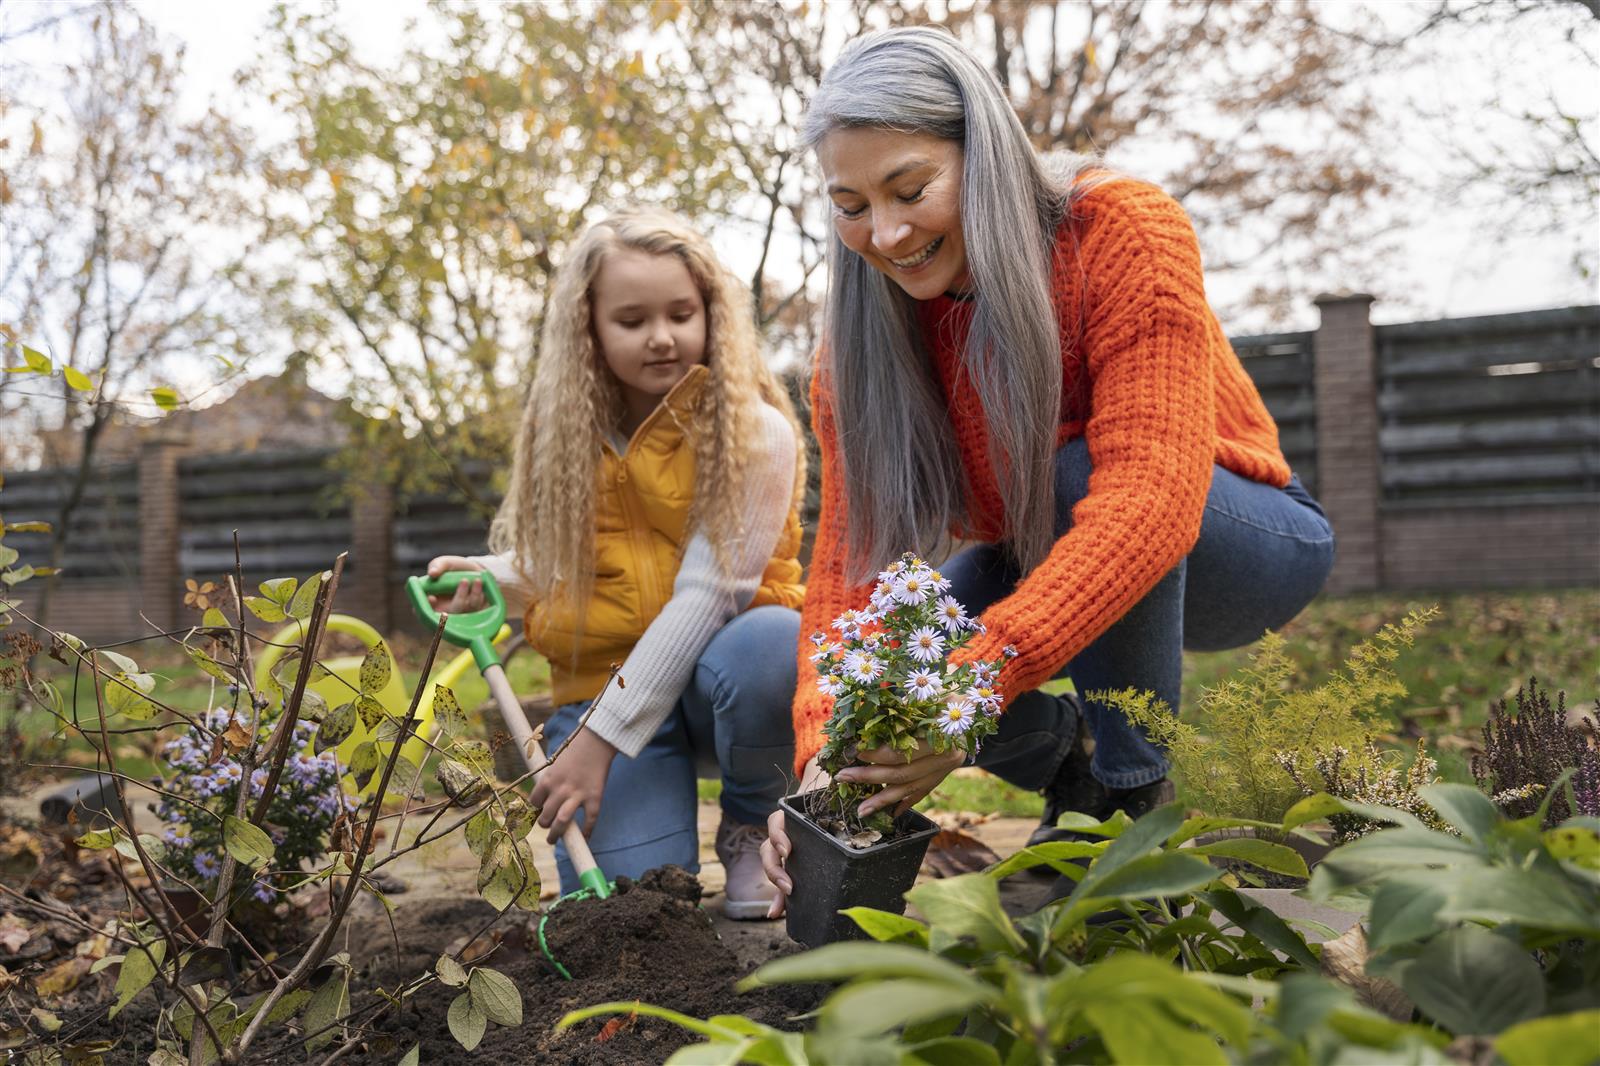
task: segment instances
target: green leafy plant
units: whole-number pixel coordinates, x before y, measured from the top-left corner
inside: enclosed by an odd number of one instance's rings
[[[926,921],[860,907],[847,912],[874,941],[838,943],[769,963],[745,983],[826,982],[839,984],[802,1032],[783,1032],[732,1014],[702,1020],[634,1003],[603,1004],[568,1014],[561,1027],[598,1015],[634,1011],[668,1019],[695,1031],[704,1042],[681,1050],[671,1063],[999,1063],[1307,1061],[1311,1050],[1353,1045],[1425,1060],[1444,1039],[1420,1027],[1394,1023],[1358,1005],[1351,994],[1316,975],[1317,955],[1301,934],[1276,915],[1233,890],[1205,860],[1212,856],[1245,857],[1270,868],[1306,869],[1292,849],[1264,840],[1229,840],[1199,847],[1184,846],[1211,830],[1253,824],[1241,819],[1186,818],[1171,805],[1132,823],[1123,815],[1103,823],[1081,818],[1073,825],[1089,839],[1030,847],[986,871],[919,885],[908,897]],[[1070,895],[1016,920],[1000,907],[999,880],[1018,870],[1041,864],[1057,869],[1077,882]],[[1286,835],[1338,805],[1323,795],[1300,805],[1273,828]],[[1270,1005],[1264,1014],[1251,1009],[1256,998]],[[1262,981],[1262,975],[1280,975],[1281,985]]]
[[[948,658],[984,629],[982,623],[968,617],[963,606],[947,593],[951,583],[914,554],[908,553],[880,573],[867,607],[846,611],[832,623],[838,637],[816,632],[811,638],[819,688],[834,699],[832,713],[823,730],[827,738],[818,755],[818,765],[831,776],[855,763],[863,750],[888,748],[910,756],[924,743],[936,753],[957,750],[973,753],[983,737],[994,732],[1002,699],[995,686],[1004,660],[953,664]],[[882,787],[832,781],[808,800],[807,815],[853,847],[866,847],[893,831],[893,817],[884,810],[863,821],[856,812],[861,802]],[[1007,647],[1006,659],[1016,655]]]
[[[1393,825],[1333,851],[1314,871],[1307,895],[1319,901],[1355,895],[1367,902],[1368,974],[1392,980],[1409,996],[1423,1017],[1454,1035],[1494,1039],[1499,1054],[1510,1063],[1579,1061],[1589,1059],[1600,1018],[1600,820],[1581,816],[1544,829],[1544,808],[1520,819],[1508,819],[1485,795],[1467,785],[1433,784],[1420,792],[1452,832],[1433,829],[1405,810],[1349,803],[1350,812]],[[1570,1044],[1573,1034],[1587,1032],[1587,1043]]]
[[[1192,803],[1208,813],[1225,813],[1273,823],[1306,793],[1285,768],[1286,756],[1303,774],[1319,757],[1340,747],[1365,759],[1387,707],[1407,693],[1390,666],[1438,611],[1431,608],[1409,613],[1399,624],[1389,624],[1351,650],[1343,668],[1315,687],[1293,688],[1294,668],[1282,636],[1270,632],[1257,644],[1246,669],[1202,691],[1187,721],[1176,716],[1150,693],[1131,690],[1093,694],[1124,714],[1167,750],[1175,772]]]
[[[1514,714],[1503,699],[1493,706],[1483,728],[1483,750],[1472,758],[1471,769],[1478,784],[1510,817],[1525,817],[1537,810],[1546,810],[1547,824],[1556,824],[1575,814],[1600,817],[1600,738],[1593,715],[1571,721],[1565,705],[1565,692],[1558,693],[1554,706],[1536,678],[1530,678],[1527,687],[1517,689]],[[1549,792],[1554,782],[1571,770],[1574,808],[1565,794]]]
[[[511,787],[494,781],[489,747],[475,737],[452,691],[432,688],[433,736],[416,733],[426,686],[419,683],[403,706],[380,702],[396,668],[383,643],[369,649],[352,681],[318,657],[345,557],[332,569],[307,580],[273,579],[246,597],[238,574],[205,605],[200,627],[151,639],[180,639],[188,658],[213,681],[205,708],[192,712],[167,701],[162,677],[136,660],[131,642],[104,649],[41,627],[20,605],[9,612],[50,637],[50,653],[94,700],[89,714],[62,707],[54,686],[22,666],[17,691],[54,718],[61,732],[89,743],[116,792],[110,824],[79,836],[78,847],[104,852],[132,902],[131,914],[106,929],[113,949],[96,967],[117,966],[113,1018],[148,989],[160,1002],[152,1063],[246,1061],[268,1031],[298,1018],[299,1039],[310,1052],[340,1040],[334,1058],[353,1047],[350,1027],[365,1026],[430,986],[460,984],[462,1005],[452,1011],[452,1032],[475,1045],[488,1023],[518,1024],[522,1003],[514,984],[475,958],[446,957],[432,970],[353,1003],[349,957],[331,950],[358,893],[369,893],[388,908],[376,878],[383,867],[451,834],[462,833],[480,860],[479,892],[499,913],[536,908],[541,885],[526,838],[536,815]],[[305,940],[281,956],[258,936],[261,922],[240,920],[247,908],[315,892],[327,893],[326,917],[302,922]],[[124,772],[118,758],[129,736],[148,737],[169,760],[168,774],[144,781]],[[401,752],[414,739],[434,756],[446,799],[428,802],[422,792],[421,768]],[[299,634],[269,671],[252,670],[253,652],[283,637],[256,633],[255,619]],[[139,792],[153,793],[164,830],[140,834],[124,815]],[[310,683],[332,678],[349,688],[349,700],[331,709]],[[431,815],[425,826],[402,845],[405,819],[413,813]],[[358,724],[366,731],[347,759],[338,754]],[[437,632],[420,667],[426,679],[440,644]],[[381,856],[374,847],[382,822],[394,843]]]

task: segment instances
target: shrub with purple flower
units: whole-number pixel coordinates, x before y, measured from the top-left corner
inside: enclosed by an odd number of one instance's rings
[[[832,623],[832,632],[812,635],[818,689],[834,698],[833,713],[824,730],[827,739],[819,754],[819,766],[831,775],[853,763],[863,749],[890,748],[911,756],[924,741],[937,753],[958,749],[971,754],[995,728],[1003,699],[994,686],[1004,660],[955,664],[948,659],[984,628],[948,593],[950,581],[910,552],[880,573],[867,608],[846,611]],[[884,811],[861,822],[853,812],[878,787],[834,783],[816,800],[820,810],[845,812],[846,840],[856,836],[864,826],[888,833],[893,821]]]
[[[249,800],[259,799],[266,785],[267,770],[255,769],[246,782],[243,768],[216,739],[230,727],[235,711],[219,707],[163,747],[169,770],[160,783],[167,793],[156,809],[165,826],[162,837],[169,850],[169,867],[187,877],[192,873],[196,887],[209,891],[220,873],[224,852],[222,818],[233,813],[240,786],[246,787]],[[344,793],[339,784],[340,770],[333,751],[310,755],[308,748],[318,725],[303,720],[296,722],[293,755],[286,762],[265,822],[275,845],[275,869],[259,872],[255,881],[240,885],[255,899],[269,904],[295,883],[303,861],[325,854],[328,834],[340,812],[355,809],[355,800]],[[263,720],[263,736],[275,716]]]

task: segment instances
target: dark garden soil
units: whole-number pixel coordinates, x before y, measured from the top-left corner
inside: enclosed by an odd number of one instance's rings
[[[784,986],[737,994],[732,985],[753,968],[722,942],[699,904],[700,887],[694,876],[676,867],[664,867],[635,882],[619,877],[617,893],[609,899],[565,901],[552,911],[546,932],[554,954],[574,977],[569,981],[556,974],[538,950],[536,936],[508,937],[505,951],[486,962],[512,979],[522,991],[524,1020],[520,1027],[491,1026],[471,1057],[486,1064],[631,1064],[663,1061],[676,1049],[699,1038],[688,1031],[651,1017],[622,1015],[592,1019],[557,1035],[553,1028],[571,1010],[597,1003],[643,1001],[701,1018],[736,1012],[777,1027],[799,1027],[789,1019],[815,1008],[825,990],[819,986]],[[354,1063],[392,1063],[414,1044],[420,1044],[422,1062],[449,1061],[465,1054],[450,1035],[446,1018],[455,991],[435,985],[383,1022],[365,1054],[350,1057]],[[374,962],[371,978],[389,984],[431,966],[435,953],[406,960],[406,970],[389,973],[392,951]],[[769,959],[796,949],[775,928],[763,954]],[[467,915],[455,914],[424,922],[439,933],[442,919],[467,929]],[[484,904],[473,901],[479,922],[489,912]]]

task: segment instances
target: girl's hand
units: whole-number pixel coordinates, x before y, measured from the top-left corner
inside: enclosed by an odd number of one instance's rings
[[[784,915],[787,896],[793,892],[793,884],[784,867],[791,847],[786,831],[785,812],[780,808],[768,816],[768,838],[761,846],[760,852],[764,873],[778,891],[766,915],[770,920]],[[830,779],[817,765],[814,758],[807,763],[801,775],[801,783],[796,792],[803,793],[824,787]]]
[[[453,614],[471,613],[485,606],[481,581],[474,579],[457,585],[452,596],[448,599],[437,596],[429,596],[429,603],[436,612]],[[432,579],[451,571],[480,571],[484,569],[481,565],[465,557],[450,555],[436,557],[428,563],[427,574]]]
[[[575,735],[566,751],[548,768],[539,773],[529,802],[540,810],[537,824],[548,829],[547,842],[553,845],[561,838],[580,809],[584,812],[583,832],[586,837],[591,835],[599,817],[604,787],[616,748],[584,727]]]
[[[966,753],[954,748],[942,754],[934,754],[927,741],[922,741],[909,761],[902,753],[890,748],[880,748],[860,752],[858,758],[864,765],[854,765],[841,770],[836,776],[839,781],[858,784],[883,784],[884,788],[860,804],[859,813],[863,816],[885,809],[897,816],[910,808],[933,790],[953,770],[965,763]]]

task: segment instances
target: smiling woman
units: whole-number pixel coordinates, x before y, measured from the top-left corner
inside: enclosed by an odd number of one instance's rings
[[[822,506],[801,630],[807,634],[869,601],[871,575],[903,550],[941,561],[936,574],[982,625],[966,654],[983,661],[1016,649],[1003,681],[983,697],[1004,714],[975,762],[1018,786],[1045,792],[1047,812],[1035,839],[1049,839],[1061,812],[1140,815],[1172,799],[1166,754],[1097,694],[1134,688],[1178,706],[1182,649],[1236,647],[1289,620],[1318,592],[1332,565],[1332,530],[1282,458],[1276,427],[1206,301],[1197,240],[1184,211],[1161,191],[1082,159],[1065,168],[1046,167],[988,69],[946,32],[920,27],[867,35],[848,45],[813,96],[803,132],[820,165],[833,209],[828,312],[813,385],[813,418],[823,460]],[[838,779],[880,788],[858,810],[907,809],[961,763],[960,754],[926,742],[910,758],[889,749],[863,751]],[[799,685],[795,699],[797,772],[812,781],[833,686]],[[765,857],[768,874],[783,892],[791,887],[782,814],[773,815]],[[1085,700],[1042,692],[1041,684],[1068,675]],[[951,557],[953,538],[977,544]]]

